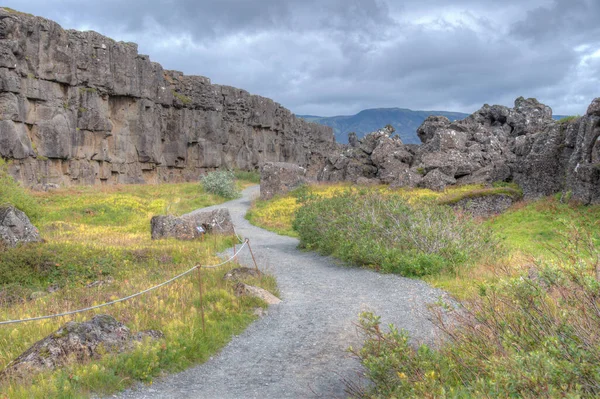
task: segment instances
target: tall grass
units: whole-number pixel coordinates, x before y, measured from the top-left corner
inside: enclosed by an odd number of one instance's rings
[[[354,351],[365,367],[366,376],[373,383],[368,389],[350,386],[353,396],[363,398],[397,397],[418,398],[458,397],[463,398],[502,397],[537,398],[588,398],[600,396],[600,284],[598,277],[600,254],[592,236],[576,227],[553,261],[545,261],[517,277],[508,276],[493,284],[482,284],[477,297],[466,301],[448,317],[448,308],[438,310],[436,319],[444,340],[436,350],[426,346],[415,348],[411,345],[408,335],[391,326],[387,332],[382,329],[378,318],[371,314],[363,314],[359,323],[367,341],[362,349]]]
[[[32,222],[36,222],[41,214],[41,210],[35,198],[24,188],[17,182],[13,178],[8,172],[8,166],[4,160],[0,157],[0,206],[11,205],[24,212],[29,217]]]
[[[34,195],[43,212],[38,221],[40,232],[47,242],[0,251],[0,320],[17,319],[66,311],[102,303],[146,289],[198,264],[207,265],[219,263],[214,254],[232,245],[232,237],[209,237],[204,241],[150,240],[150,218],[156,214],[172,213],[179,214],[224,201],[222,197],[204,193],[197,183],[100,187],[74,187],[50,193],[39,193]],[[35,342],[56,330],[69,320],[84,321],[99,313],[108,313],[135,331],[154,329],[163,331],[165,339],[157,341],[146,341],[129,353],[111,354],[84,364],[72,364],[55,371],[32,375],[25,380],[5,379],[0,382],[0,397],[19,398],[85,397],[92,393],[108,394],[138,381],[149,382],[162,372],[182,370],[192,364],[206,360],[254,319],[253,309],[265,304],[255,299],[234,297],[231,283],[222,280],[223,273],[236,265],[229,264],[219,269],[203,271],[203,298],[206,316],[206,331],[202,330],[199,306],[198,275],[194,273],[167,286],[129,301],[71,317],[0,327],[0,370]],[[272,277],[266,276],[248,282],[275,291],[275,283]],[[88,288],[87,284],[100,280],[107,283]]]

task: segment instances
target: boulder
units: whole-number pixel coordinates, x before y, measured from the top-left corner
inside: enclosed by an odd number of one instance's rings
[[[21,243],[42,242],[38,229],[34,226],[32,224],[27,216],[21,211],[12,206],[2,206],[0,209],[0,244],[9,247],[14,247]]]
[[[152,217],[151,222],[151,238],[154,240],[168,238],[174,238],[180,240],[192,240],[201,237],[201,233],[192,222],[186,219],[169,215],[160,215]]]
[[[120,352],[132,349],[135,343],[147,336],[153,339],[158,339],[164,337],[161,332],[153,330],[134,334],[125,325],[108,315],[98,315],[85,322],[69,322],[58,330],[36,343],[12,362],[1,374],[15,376],[24,376],[37,372],[56,369],[72,361],[83,362],[87,360],[101,357],[105,352]]]
[[[456,183],[456,179],[443,173],[438,169],[434,169],[425,175],[419,183],[419,187],[426,188],[437,191],[443,191],[448,185],[452,185]]]
[[[221,208],[209,211],[199,211],[179,217],[168,215],[161,215],[152,217],[151,222],[151,235],[152,239],[174,238],[181,240],[192,240],[200,237],[205,233],[210,234],[233,235],[235,234],[234,226],[228,209],[224,208]]]
[[[208,211],[198,211],[182,216],[182,219],[189,221],[195,227],[202,226],[206,233],[226,235],[230,236],[236,234],[229,210],[226,208],[219,208]]]
[[[298,165],[289,163],[277,162],[266,162],[261,169],[260,186],[261,199],[266,200],[270,199],[277,195],[284,194],[306,183],[306,169]]]

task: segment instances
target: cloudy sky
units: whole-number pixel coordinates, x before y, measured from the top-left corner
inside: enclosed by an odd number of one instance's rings
[[[166,68],[209,77],[215,83],[234,86],[272,98],[296,113],[327,116],[354,113],[367,108],[387,107],[474,112],[484,103],[511,105],[517,96],[535,97],[553,108],[555,114],[583,114],[593,98],[600,95],[600,0],[226,0],[4,0],[3,5],[57,21],[65,28],[97,31],[115,39],[139,43],[139,53],[147,54]]]

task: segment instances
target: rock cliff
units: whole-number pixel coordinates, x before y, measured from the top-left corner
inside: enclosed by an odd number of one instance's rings
[[[292,162],[316,171],[324,162],[323,152],[334,142],[332,129],[298,119],[289,111],[271,100],[231,87],[212,84],[207,77],[185,76],[181,72],[165,70],[146,56],[138,53],[136,44],[118,42],[94,32],[64,30],[54,22],[0,7],[0,156],[11,160],[10,173],[31,187],[53,184],[133,183],[196,180],[204,171],[222,167],[251,170],[268,161]]]
[[[451,184],[488,183],[499,181],[511,181],[520,185],[526,197],[533,198],[563,191],[572,193],[573,198],[587,204],[600,202],[600,97],[594,100],[584,116],[561,121],[553,121],[551,108],[533,99],[525,99],[521,97],[516,100],[513,108],[485,105],[475,113],[460,121],[450,122],[446,117],[428,117],[417,131],[423,145],[405,145],[397,136],[391,137],[392,130],[384,129],[372,133],[347,147],[339,146],[329,157],[319,175],[320,180],[331,181],[340,180],[359,181],[369,179],[398,186],[425,187],[439,190]]]

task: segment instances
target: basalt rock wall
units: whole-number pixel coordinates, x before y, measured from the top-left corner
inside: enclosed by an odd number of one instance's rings
[[[315,176],[324,163],[324,153],[334,142],[332,129],[298,119],[289,111],[273,101],[236,88],[212,84],[207,77],[186,76],[179,72],[166,70],[137,52],[137,44],[118,42],[94,32],[67,31],[51,21],[0,7],[0,156],[9,160],[11,173],[28,186],[39,187],[48,184],[70,185],[74,184],[168,182],[195,180],[205,171],[223,167],[252,170],[269,161],[295,163],[305,167]]]
[[[501,181],[518,183],[526,198],[534,198],[561,192],[570,192],[575,200],[588,204],[600,204],[600,98],[594,99],[584,116],[560,121],[553,120],[551,108],[533,99],[517,98],[513,108],[496,105],[485,105],[479,110],[463,120],[452,122],[444,117],[429,116],[417,131],[423,145],[405,145],[389,128],[374,132],[347,147],[341,146],[331,153],[319,175],[319,180],[330,181],[343,180],[359,182],[368,179],[397,186],[422,187],[440,190],[452,184],[489,183]]]

